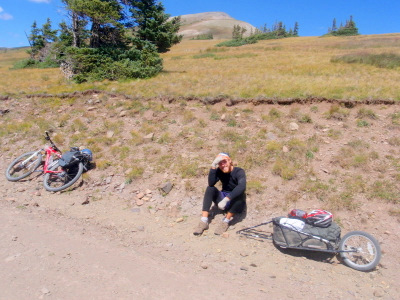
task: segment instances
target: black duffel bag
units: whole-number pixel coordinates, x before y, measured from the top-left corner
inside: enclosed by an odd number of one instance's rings
[[[77,164],[81,161],[80,157],[82,156],[80,151],[68,151],[64,153],[63,152],[62,156],[58,162],[61,167],[66,168],[71,167]]]

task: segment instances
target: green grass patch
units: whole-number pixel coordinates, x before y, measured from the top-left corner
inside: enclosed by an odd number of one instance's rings
[[[356,54],[347,54],[345,55],[332,57],[330,61],[333,63],[337,63],[341,62],[348,63],[356,63],[372,65],[376,67],[392,69],[400,67],[400,55],[393,53],[372,54],[368,53],[358,53]]]
[[[370,188],[370,197],[373,198],[377,198],[395,204],[399,204],[400,202],[400,195],[398,187],[395,186],[392,182],[386,181],[382,180],[384,181],[375,181]]]
[[[139,178],[143,175],[144,171],[144,168],[136,165],[127,170],[125,178],[125,182],[127,183],[131,183],[133,180],[134,179]]]
[[[333,119],[341,121],[347,119],[350,113],[349,109],[348,109],[337,104],[333,104],[328,111],[324,113],[325,117],[328,119]]]
[[[215,58],[216,56],[216,54],[212,53],[201,53],[203,54],[198,54],[193,56],[193,59],[197,59],[210,58]]]
[[[378,118],[375,112],[370,109],[365,108],[361,108],[358,110],[357,117],[357,118],[364,119],[362,118],[366,118],[374,120],[378,119]]]

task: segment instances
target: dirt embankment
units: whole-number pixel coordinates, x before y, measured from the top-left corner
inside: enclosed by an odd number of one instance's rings
[[[70,190],[59,193],[49,193],[42,189],[42,176],[32,176],[26,181],[11,183],[0,177],[1,214],[2,226],[0,243],[1,263],[0,298],[11,299],[53,298],[58,299],[102,299],[119,298],[170,299],[224,297],[239,299],[291,298],[295,297],[353,299],[397,299],[400,289],[397,277],[399,226],[396,204],[371,196],[375,181],[397,184],[398,130],[391,118],[399,109],[395,103],[377,102],[367,107],[375,113],[377,119],[367,119],[369,126],[358,126],[360,108],[366,108],[367,103],[357,103],[357,107],[338,101],[350,113],[342,120],[326,118],[333,102],[321,99],[275,101],[266,99],[250,100],[204,99],[147,99],[145,108],[130,114],[128,103],[135,100],[119,95],[88,91],[72,94],[77,100],[73,103],[62,103],[51,112],[36,96],[28,99],[4,98],[0,108],[10,110],[0,118],[3,129],[13,120],[17,123],[27,122],[42,110],[46,110],[49,118],[54,117],[53,131],[71,135],[71,140],[64,140],[65,145],[84,133],[70,130],[78,119],[88,124],[85,131],[92,139],[94,134],[111,136],[98,152],[98,161],[117,157],[122,163],[91,170]],[[312,252],[280,251],[269,241],[262,242],[238,236],[235,231],[287,213],[289,208],[311,209],[333,207],[348,189],[349,184],[352,189],[351,197],[343,198],[356,205],[334,209],[335,218],[340,222],[344,233],[353,230],[363,230],[372,234],[380,241],[383,252],[381,264],[373,272],[363,273],[344,266],[337,257]],[[223,143],[235,151],[238,165],[248,164],[247,173],[249,183],[247,212],[222,237],[212,234],[222,215],[216,215],[208,231],[201,237],[192,236],[192,231],[199,219],[207,168]],[[266,146],[270,140],[282,143],[281,153],[291,153],[294,139],[306,141],[317,136],[318,143],[311,160],[291,179],[284,179],[273,171],[277,157],[265,160]],[[15,132],[2,135],[0,161],[0,169],[4,171],[11,160],[23,150],[41,147],[43,141]],[[368,155],[361,165],[341,158],[350,146],[357,150],[353,155]],[[150,124],[154,138],[130,145],[132,131],[145,135]],[[130,161],[144,168],[142,176],[127,182]],[[238,146],[222,138],[226,132],[247,137]],[[180,165],[197,164],[196,172],[182,175]],[[125,158],[111,149],[121,149],[126,145],[135,150]],[[166,181],[174,184],[167,196],[158,190]],[[57,115],[68,114],[74,117],[60,125]],[[280,112],[279,120],[267,118],[272,108]],[[310,117],[312,122],[296,122],[299,113]],[[120,128],[104,128],[105,120],[119,124]],[[263,163],[250,164],[246,157],[258,159]],[[236,126],[228,125],[230,116],[235,116]],[[161,168],[160,156],[169,168]],[[295,121],[298,127],[290,129],[289,125]],[[186,111],[192,111],[190,118],[185,118]],[[169,139],[162,135],[169,132]]]

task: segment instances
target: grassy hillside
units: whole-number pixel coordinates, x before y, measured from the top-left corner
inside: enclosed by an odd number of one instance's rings
[[[78,85],[65,81],[58,69],[30,70],[10,70],[14,62],[28,55],[22,50],[1,51],[0,56],[0,94],[59,93],[93,88],[124,93],[132,96],[149,97],[161,96],[212,97],[222,95],[233,98],[255,98],[259,97],[276,98],[297,98],[318,97],[355,100],[368,99],[400,99],[400,75],[399,68],[382,68],[367,64],[338,62],[330,62],[335,58],[351,54],[376,54],[389,53],[400,54],[400,34],[322,38],[316,37],[304,37],[265,41],[236,48],[223,48],[215,47],[216,41],[193,41],[187,40],[173,47],[171,51],[163,55],[164,63],[164,71],[156,77],[148,80],[136,80],[120,82],[101,82]]]

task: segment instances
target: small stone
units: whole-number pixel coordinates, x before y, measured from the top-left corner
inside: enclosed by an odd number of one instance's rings
[[[384,234],[389,235],[392,233],[389,231],[385,231]]]
[[[292,131],[297,131],[299,129],[299,125],[297,123],[291,122],[289,125],[289,129]]]
[[[152,110],[148,110],[144,112],[143,117],[144,119],[149,120],[153,119],[154,115],[154,112]]]
[[[208,269],[208,265],[204,263],[202,263],[201,266],[202,269]]]
[[[152,191],[150,189],[146,189],[145,192],[146,195],[148,195],[152,194]]]
[[[267,139],[270,140],[277,140],[277,136],[271,132],[268,132],[267,135]]]
[[[96,107],[92,106],[93,107],[89,107],[88,106],[87,111],[92,111],[96,109]]]
[[[248,267],[244,266],[242,266],[241,265],[240,270],[244,271],[248,271]]]
[[[288,153],[289,152],[289,148],[287,146],[283,146],[282,149],[282,150],[284,153]]]
[[[107,138],[112,138],[114,136],[114,132],[112,131],[107,131],[107,135],[106,133]]]
[[[221,114],[220,120],[223,121],[226,119],[226,115],[224,113],[222,116]]]
[[[374,296],[378,298],[380,298],[384,297],[385,293],[383,289],[381,288],[377,289],[373,292],[373,294]]]
[[[141,199],[145,196],[144,193],[140,192],[135,196],[139,199]]]
[[[179,223],[180,223],[184,221],[184,218],[180,217],[182,218],[175,219],[177,220],[174,222]]]
[[[144,203],[145,202],[141,199],[137,199],[136,201],[136,205],[138,206],[142,206]]]
[[[168,182],[166,183],[160,188],[163,193],[167,194],[171,191],[173,186],[171,182]]]
[[[90,202],[88,198],[80,204],[85,205],[86,205],[90,203]]]
[[[126,115],[126,111],[121,111],[119,115],[119,117],[125,117]]]
[[[144,142],[150,142],[152,141],[154,137],[154,133],[151,133],[143,137]]]
[[[48,294],[51,292],[45,287],[44,286],[41,290],[42,294]]]
[[[228,232],[224,232],[224,234],[223,232],[221,236],[224,238],[229,238],[230,234]]]
[[[253,263],[251,263],[250,266],[253,267],[257,267],[257,265]]]
[[[110,177],[107,177],[105,182],[106,184],[110,184],[112,181],[112,176],[108,176]]]
[[[18,237],[16,236],[12,236],[11,240],[13,241],[17,241]]]

